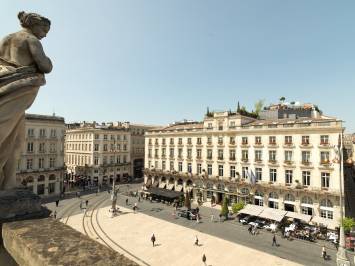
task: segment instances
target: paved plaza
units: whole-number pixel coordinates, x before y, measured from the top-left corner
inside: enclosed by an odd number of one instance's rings
[[[129,209],[120,206],[121,214],[112,218],[109,212],[109,207],[102,207],[90,215],[94,215],[94,226],[102,238],[116,250],[122,252],[142,265],[203,265],[202,260],[203,253],[207,258],[207,265],[259,265],[261,261],[265,265],[300,265],[263,252],[259,251],[237,244],[191,229],[149,216],[140,212],[134,213]],[[68,225],[84,233],[82,222],[83,214],[77,214],[69,220]],[[155,247],[153,249],[150,239],[153,232],[157,239]],[[200,244],[199,246],[194,245],[194,241],[197,234]],[[144,261],[142,262],[129,255],[129,253],[133,254]],[[115,245],[114,242],[123,247],[125,250]],[[105,233],[101,232],[98,222]],[[95,235],[90,235],[95,239]],[[95,220],[97,215],[98,221]]]

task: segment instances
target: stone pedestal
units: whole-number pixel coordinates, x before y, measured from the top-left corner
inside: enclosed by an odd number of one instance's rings
[[[15,188],[10,190],[4,190],[0,191],[0,224],[7,222],[28,219],[48,217],[50,213],[49,210],[41,206],[41,198],[37,195],[36,195],[31,191],[26,188]]]

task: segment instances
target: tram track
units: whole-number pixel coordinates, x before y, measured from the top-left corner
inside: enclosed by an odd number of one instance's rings
[[[83,217],[82,221],[82,225],[85,235],[90,237],[95,238],[101,242],[106,246],[112,250],[117,252],[117,251],[126,256],[133,259],[140,264],[146,266],[151,266],[149,264],[126,249],[120,245],[109,236],[103,229],[99,221],[98,217],[100,208],[106,202],[110,200],[107,198],[102,199],[104,200],[99,200],[92,208],[91,210],[87,210]],[[89,221],[86,220],[89,219]]]

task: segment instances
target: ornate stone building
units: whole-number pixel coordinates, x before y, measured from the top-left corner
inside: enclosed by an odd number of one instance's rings
[[[118,122],[97,124],[96,122],[90,123],[82,122],[84,123],[69,124],[66,132],[65,143],[65,160],[67,167],[67,171],[71,179],[78,177],[86,177],[93,184],[106,184],[114,179],[117,180],[127,179],[130,177],[142,177],[142,173],[144,165],[144,134],[145,130],[152,127],[141,125],[135,125],[128,122]]]
[[[231,111],[207,113],[202,122],[190,122],[176,123],[167,127],[148,131],[146,137],[145,183],[147,187],[156,186],[172,190],[185,191],[191,191],[195,200],[221,202],[227,195],[230,203],[242,201],[261,206],[313,216],[313,222],[322,223],[334,228],[339,220],[340,164],[335,160],[337,156],[334,146],[338,145],[338,141],[343,129],[341,120],[320,115],[316,117],[276,119],[272,120],[260,120]]]
[[[48,196],[60,194],[62,187],[64,172],[64,139],[65,125],[63,117],[31,114],[26,114],[25,119],[25,141],[22,148],[22,152],[17,167],[17,184],[25,184],[33,189],[33,192],[41,196]]]

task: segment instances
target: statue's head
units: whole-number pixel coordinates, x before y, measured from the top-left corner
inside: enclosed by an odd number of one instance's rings
[[[41,15],[34,13],[27,13],[23,11],[20,11],[18,15],[19,20],[22,27],[28,29],[39,39],[45,38],[48,32],[49,32],[50,26],[51,23],[49,19],[41,16]]]

